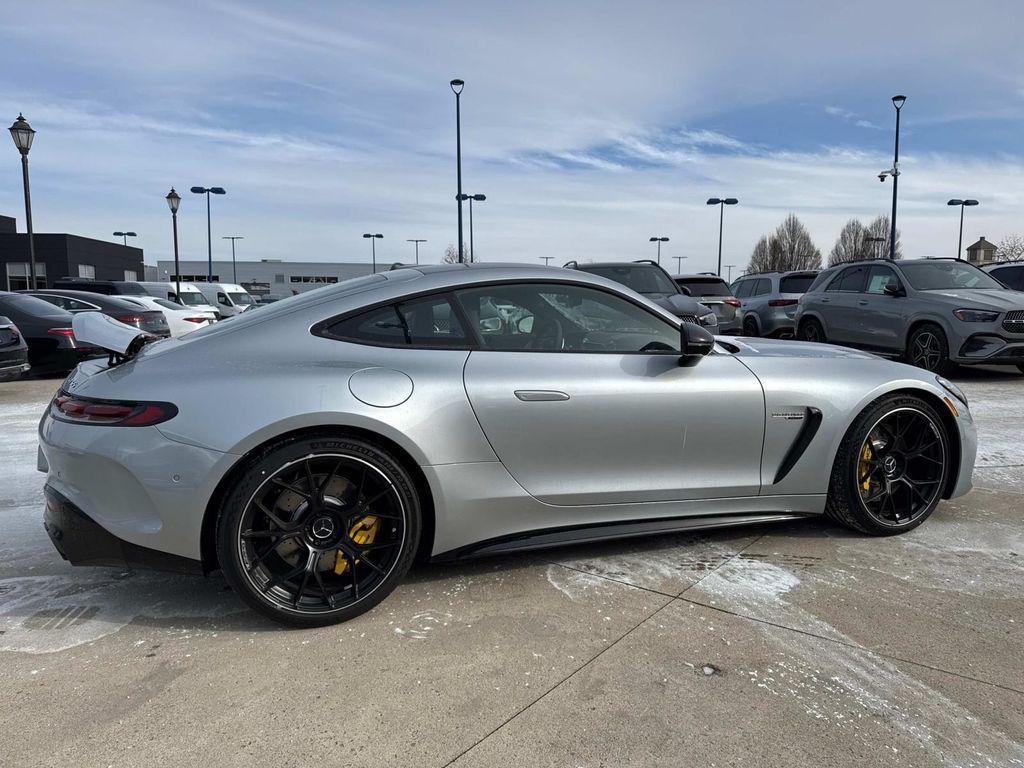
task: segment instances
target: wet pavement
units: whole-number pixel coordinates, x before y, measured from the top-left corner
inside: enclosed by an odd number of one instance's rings
[[[247,611],[218,575],[207,579],[66,566],[41,529],[42,475],[35,471],[36,424],[57,380],[0,385],[0,766],[176,766],[193,762],[221,766],[464,766],[523,765],[578,766],[1024,766],[1024,397],[1024,376],[995,369],[965,371],[954,377],[967,393],[981,434],[974,492],[941,506],[926,524],[905,536],[871,540],[819,521],[603,544],[453,565],[418,566],[403,585],[374,611],[344,625],[308,631],[284,630]]]

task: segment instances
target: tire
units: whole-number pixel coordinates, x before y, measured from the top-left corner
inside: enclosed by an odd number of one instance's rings
[[[760,336],[757,320],[752,315],[744,318],[742,326],[742,336],[749,337],[755,338]]]
[[[933,323],[926,323],[916,327],[908,338],[905,354],[905,362],[933,373],[940,374],[948,372],[951,367],[948,344],[945,334],[939,326]]]
[[[217,556],[228,583],[251,608],[276,621],[298,627],[316,627],[346,621],[368,611],[384,599],[410,569],[418,547],[421,530],[421,504],[413,480],[400,462],[386,450],[368,441],[327,433],[285,439],[273,444],[252,457],[237,476],[219,512],[216,534]]]
[[[1016,367],[1018,371],[1022,374],[1024,374],[1024,364],[1017,364]]]
[[[808,318],[801,323],[798,335],[799,339],[805,341],[819,343],[827,343],[826,336],[822,325],[816,318]]]
[[[859,532],[876,536],[900,534],[915,528],[930,516],[940,501],[949,477],[951,462],[950,438],[939,415],[929,403],[918,397],[909,395],[890,395],[877,400],[866,408],[849,428],[836,455],[830,480],[825,514],[836,522]]]

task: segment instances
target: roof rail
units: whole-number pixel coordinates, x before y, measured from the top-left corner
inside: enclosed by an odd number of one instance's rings
[[[579,265],[577,260],[570,260],[563,265],[563,268],[577,269]]]
[[[640,259],[638,260],[634,260],[633,263],[642,264],[648,264],[661,267],[655,260],[647,259]]]

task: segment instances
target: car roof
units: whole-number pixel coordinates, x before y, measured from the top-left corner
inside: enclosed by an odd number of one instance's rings
[[[24,295],[36,296],[43,295],[53,295],[76,299],[92,303],[98,306],[119,309],[137,309],[137,305],[132,304],[124,299],[135,298],[142,295],[109,295],[77,290],[68,290],[57,288],[55,289],[39,289],[32,291],[18,292]]]
[[[717,275],[711,275],[700,273],[695,274],[683,274],[674,276],[674,280],[698,280],[709,281],[718,280],[723,282],[727,282],[725,279]]]

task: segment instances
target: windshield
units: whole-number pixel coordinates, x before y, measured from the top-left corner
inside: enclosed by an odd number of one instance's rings
[[[207,305],[210,303],[202,293],[194,292],[187,292],[183,291],[177,295],[183,305],[188,306]]]
[[[622,284],[643,295],[676,295],[679,291],[675,283],[661,269],[652,266],[636,265],[602,266],[588,266],[583,270]]]
[[[911,286],[917,290],[989,289],[1003,289],[1002,285],[986,273],[972,265],[961,262],[933,261],[935,262],[917,262],[900,264],[900,268]]]
[[[678,286],[687,288],[690,292],[692,296],[713,296],[728,297],[732,295],[728,285],[722,280],[718,278],[677,278],[676,282]]]
[[[228,295],[235,304],[242,305],[250,305],[254,304],[254,301],[248,293],[242,292],[229,292]]]
[[[816,275],[794,275],[780,278],[780,293],[786,294],[789,293],[796,293],[803,294],[808,290],[816,278]]]

